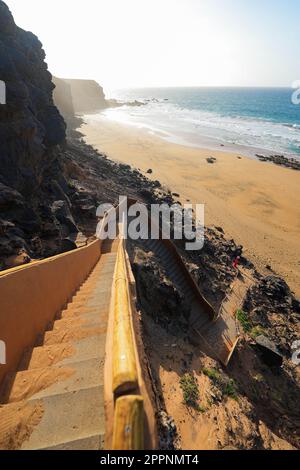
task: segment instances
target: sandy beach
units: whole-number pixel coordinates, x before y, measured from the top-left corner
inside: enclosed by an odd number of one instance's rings
[[[300,250],[299,246],[300,234],[300,172],[251,159],[236,153],[226,152],[226,147],[221,151],[217,151],[188,147],[167,142],[152,132],[112,121],[98,115],[97,118],[90,116],[85,118],[86,123],[79,129],[85,136],[85,141],[106,154],[113,160],[129,164],[145,173],[149,169],[153,170],[151,178],[156,179],[176,193],[180,194],[180,202],[205,203],[206,225],[222,226],[227,238],[232,238],[238,243],[244,246],[244,254],[266,275],[271,273],[265,266],[270,266],[274,272],[285,278],[296,295],[300,296]],[[215,157],[216,161],[213,165],[207,162],[207,157]]]

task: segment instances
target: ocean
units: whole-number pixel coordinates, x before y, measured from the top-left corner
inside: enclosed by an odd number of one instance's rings
[[[143,106],[126,106],[108,109],[104,112],[107,118],[145,129],[171,142],[214,149],[225,146],[225,150],[234,151],[251,156],[260,153],[267,155],[282,154],[300,159],[300,106],[292,103],[292,89],[282,88],[202,88],[154,88],[118,90],[112,93],[111,97],[126,102],[137,100],[147,104]]]

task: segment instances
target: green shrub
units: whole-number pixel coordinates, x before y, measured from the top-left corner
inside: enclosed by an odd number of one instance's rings
[[[265,382],[264,381],[264,378],[262,374],[259,373],[255,375],[254,374],[253,378],[256,382],[261,383]]]
[[[235,383],[234,379],[231,379],[227,382],[224,382],[222,385],[222,392],[224,396],[228,396],[234,399],[235,400],[237,400],[237,390],[236,381]]]
[[[213,368],[209,369],[210,368],[203,368],[202,372],[213,381],[216,382],[218,382],[220,379],[220,374],[218,370]]]
[[[259,325],[257,325],[252,328],[250,332],[250,336],[255,339],[256,338],[261,335],[265,335],[265,330]]]
[[[244,331],[248,333],[249,332],[250,332],[252,328],[252,324],[248,317],[248,315],[242,310],[237,310],[236,314],[237,318],[241,324]]]
[[[203,368],[202,372],[208,377],[210,378],[216,387],[217,385],[220,390],[221,390],[222,394],[223,397],[228,396],[236,400],[237,400],[237,387],[236,383],[234,379],[229,379],[224,375],[220,373],[217,369],[211,368],[212,369],[207,368]]]
[[[200,408],[199,401],[200,395],[197,381],[193,374],[186,374],[180,379],[180,384],[183,394],[184,403],[188,406],[202,412],[205,411],[201,406]]]

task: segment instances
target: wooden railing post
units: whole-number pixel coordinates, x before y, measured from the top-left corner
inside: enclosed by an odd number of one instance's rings
[[[116,399],[114,420],[113,439],[113,450],[144,450],[144,399],[140,396],[135,396],[128,395]]]

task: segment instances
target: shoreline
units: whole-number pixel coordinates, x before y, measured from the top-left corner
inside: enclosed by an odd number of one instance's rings
[[[220,226],[225,230],[225,235],[244,247],[244,254],[266,275],[275,273],[285,278],[296,294],[300,296],[300,256],[299,249],[300,227],[299,221],[300,203],[299,185],[300,181],[300,172],[264,162],[226,151],[201,149],[168,142],[158,136],[132,126],[118,123],[98,115],[95,121],[89,116],[88,123],[84,123],[79,130],[84,136],[86,143],[107,154],[110,159],[127,164],[139,169],[151,179],[158,180],[173,192],[180,194],[179,200],[183,204],[189,201],[194,204],[205,203],[205,223],[209,226]],[[215,164],[211,164],[206,160],[210,157],[216,158]],[[152,174],[147,174],[148,169],[152,169]]]
[[[253,118],[244,116],[232,120],[231,124],[221,125],[230,117],[225,115],[223,120],[219,115],[220,123],[211,126],[206,124],[212,119],[213,123],[217,116],[212,113],[208,116],[188,116],[194,111],[187,108],[181,109],[185,117],[167,100],[152,99],[144,102],[144,106],[135,111],[126,106],[121,108],[108,108],[101,111],[102,116],[109,120],[140,129],[147,129],[157,135],[161,136],[168,142],[196,148],[204,148],[214,151],[224,148],[230,152],[238,152],[243,155],[254,159],[258,153],[266,156],[279,155],[291,159],[295,159],[300,164],[300,147],[292,145],[292,140],[298,137],[293,133],[299,127],[287,123]],[[290,134],[284,137],[291,140],[291,147],[285,145],[284,148],[274,136],[281,135],[284,129],[289,130]],[[269,138],[273,133],[273,141]],[[241,130],[238,126],[243,123]],[[249,129],[254,126],[251,133]]]

